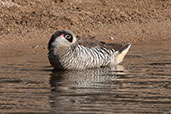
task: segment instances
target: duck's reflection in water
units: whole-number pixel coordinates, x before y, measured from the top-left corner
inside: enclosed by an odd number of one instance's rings
[[[88,104],[95,100],[97,96],[101,95],[104,96],[105,94],[112,93],[112,91],[115,91],[116,85],[114,80],[117,78],[116,74],[123,73],[124,69],[122,66],[115,66],[117,67],[109,68],[103,68],[86,70],[78,71],[53,72],[52,71],[50,80],[51,90],[50,102],[52,109],[53,107],[53,111],[57,111],[62,113],[63,111],[66,113],[65,111],[77,110],[78,109],[83,110],[79,107],[84,103]],[[92,108],[92,104],[91,103],[90,108]]]
[[[95,92],[100,90],[104,88],[110,84],[110,82],[116,78],[116,74],[120,74],[123,73],[124,69],[122,66],[114,66],[116,67],[109,68],[105,68],[93,69],[77,71],[70,71],[52,72],[51,75],[50,83],[52,90],[52,91],[56,91],[64,93],[70,93],[70,92],[74,94],[74,93],[78,93],[78,92],[82,93],[89,92]]]

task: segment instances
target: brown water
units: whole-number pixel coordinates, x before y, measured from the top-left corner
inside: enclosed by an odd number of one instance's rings
[[[45,113],[50,114],[99,114],[171,114],[171,41],[164,41],[162,42],[157,42],[132,46],[130,51],[121,66],[117,66],[116,68],[104,68],[80,71],[52,72],[52,68],[48,64],[47,56],[36,56],[38,55],[16,57],[0,58],[0,113],[12,113],[20,114],[25,113],[30,114],[34,113],[39,114]]]

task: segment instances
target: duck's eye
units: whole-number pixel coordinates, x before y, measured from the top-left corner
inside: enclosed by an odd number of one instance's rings
[[[65,35],[66,40],[67,39],[71,39],[72,36],[70,35]]]
[[[66,34],[64,37],[70,42],[72,42],[73,38],[70,34]]]

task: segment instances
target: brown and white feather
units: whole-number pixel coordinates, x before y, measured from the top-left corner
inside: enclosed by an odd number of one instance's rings
[[[84,69],[97,67],[101,67],[119,64],[123,59],[128,51],[131,45],[130,44],[126,45],[117,44],[109,43],[104,43],[106,42],[96,40],[95,37],[90,37],[82,39],[80,38],[78,39],[69,46],[62,48],[62,45],[51,48],[49,48],[49,60],[52,65],[55,69],[72,69],[70,70],[77,69]],[[49,42],[49,47],[51,47],[50,44]]]

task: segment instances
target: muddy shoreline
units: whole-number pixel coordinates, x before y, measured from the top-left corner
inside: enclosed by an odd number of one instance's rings
[[[130,1],[125,1],[95,0],[94,1],[88,0],[87,1],[81,0],[54,0],[50,1],[46,0],[35,0],[15,1],[2,0],[0,3],[0,57],[15,57],[24,55],[47,54],[47,44],[49,39],[54,32],[59,29],[69,29],[73,31],[76,35],[83,37],[89,35],[95,35],[97,39],[102,40],[108,42],[126,43],[130,42],[134,44],[141,43],[145,43],[157,40],[161,41],[171,39],[171,1],[167,0],[157,0],[147,1],[149,0],[137,1],[132,0]]]

